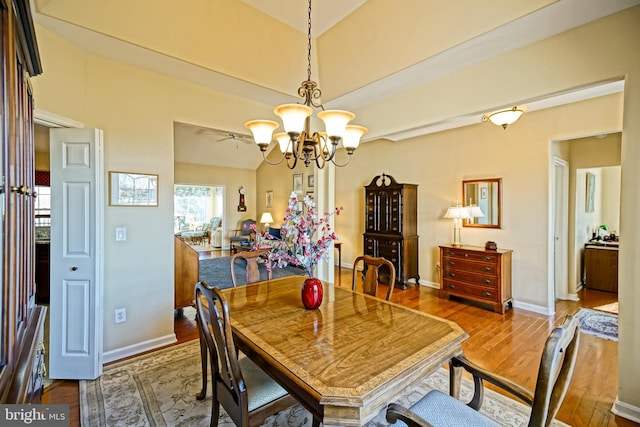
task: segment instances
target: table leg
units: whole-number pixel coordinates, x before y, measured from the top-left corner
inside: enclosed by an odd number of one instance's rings
[[[454,366],[453,360],[449,360],[449,374],[450,392],[450,396],[454,397],[455,399],[459,400],[460,396],[460,391],[462,374],[463,368],[460,366]]]

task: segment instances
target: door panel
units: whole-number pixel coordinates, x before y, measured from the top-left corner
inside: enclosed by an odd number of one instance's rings
[[[59,379],[93,379],[102,374],[102,345],[103,335],[102,286],[103,242],[104,176],[102,156],[102,131],[94,129],[51,129],[50,134],[51,184],[51,283],[50,373],[49,377]]]

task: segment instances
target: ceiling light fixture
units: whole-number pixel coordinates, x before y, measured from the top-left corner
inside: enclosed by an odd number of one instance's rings
[[[317,83],[311,80],[311,0],[308,1],[308,19],[307,78],[298,90],[298,95],[304,99],[304,104],[285,104],[275,107],[274,113],[282,119],[285,132],[277,133],[272,136],[273,131],[280,125],[276,122],[269,120],[253,120],[245,123],[245,127],[251,130],[255,141],[263,155],[264,161],[272,165],[280,164],[283,160],[287,159],[287,166],[291,169],[295,168],[298,160],[303,161],[307,167],[313,162],[321,169],[329,161],[340,167],[344,166],[349,163],[350,157],[357,148],[360,142],[360,138],[368,131],[365,127],[347,124],[355,118],[355,114],[348,111],[338,110],[325,110],[321,102],[315,103],[320,99],[321,90],[317,87]],[[266,151],[274,137],[277,141],[283,157],[277,162],[273,163],[266,158]],[[325,123],[325,132],[310,132],[310,117],[314,111],[312,107],[322,110],[316,115]],[[335,155],[340,141],[348,154],[347,161],[341,165],[336,162]]]
[[[515,106],[509,109],[501,110],[491,113],[486,113],[482,118],[483,122],[490,121],[506,130],[507,126],[513,123],[519,119],[523,113],[527,110],[526,106]]]

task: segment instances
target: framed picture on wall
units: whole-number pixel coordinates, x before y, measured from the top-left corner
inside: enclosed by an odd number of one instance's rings
[[[146,174],[126,172],[121,172],[109,171],[109,206],[119,206],[154,207],[158,206],[158,174]]]
[[[293,175],[293,192],[295,192],[301,194],[303,191],[303,173],[296,173],[294,174]]]
[[[585,212],[594,212],[594,208],[595,186],[595,175],[591,173],[587,172],[586,175],[586,193],[585,208]]]
[[[265,204],[266,207],[268,208],[272,208],[273,204],[273,191],[266,191]]]
[[[315,175],[308,175],[307,180],[308,180],[307,185],[309,188],[313,188],[315,183]]]

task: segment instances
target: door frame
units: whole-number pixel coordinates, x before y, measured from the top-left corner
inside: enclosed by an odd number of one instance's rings
[[[552,156],[552,173],[550,199],[550,213],[552,221],[550,223],[550,247],[552,260],[550,266],[549,307],[555,307],[555,299],[569,299],[568,287],[569,221],[569,166],[568,162],[558,156]]]

